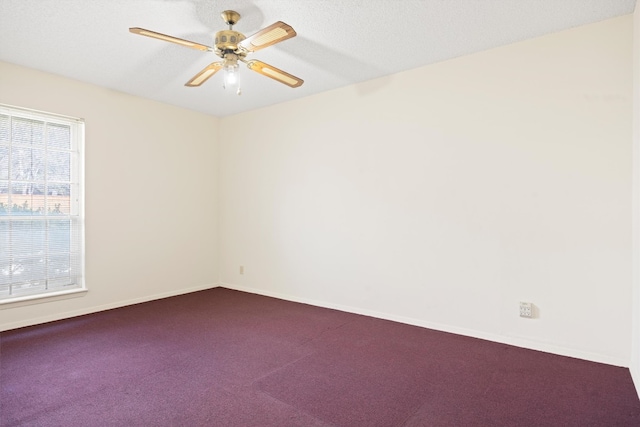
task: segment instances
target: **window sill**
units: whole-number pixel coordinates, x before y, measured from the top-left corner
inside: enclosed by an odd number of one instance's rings
[[[0,309],[5,309],[17,307],[61,300],[83,296],[87,291],[86,287],[75,289],[55,292],[44,294],[39,294],[13,298],[11,299],[0,300]]]

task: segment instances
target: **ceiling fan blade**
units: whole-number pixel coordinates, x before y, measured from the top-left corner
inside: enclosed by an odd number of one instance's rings
[[[291,26],[283,22],[279,21],[261,30],[238,43],[238,48],[248,52],[253,52],[267,47],[293,37],[297,35],[295,31]]]
[[[261,74],[293,88],[299,87],[303,84],[303,80],[279,69],[263,62],[256,60],[252,60],[247,62],[248,68]]]
[[[189,81],[184,85],[190,87],[196,87],[201,85],[218,71],[222,68],[223,64],[222,62],[214,62],[209,65],[202,70],[197,74]]]
[[[202,51],[214,51],[211,47],[194,42],[179,38],[171,36],[137,27],[133,27],[128,29],[132,33],[150,37],[178,44],[187,47],[195,49]]]

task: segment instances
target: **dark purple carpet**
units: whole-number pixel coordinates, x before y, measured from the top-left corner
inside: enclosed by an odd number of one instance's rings
[[[0,426],[319,426],[640,426],[640,403],[627,369],[578,360],[377,319],[218,288],[28,328],[0,333]]]

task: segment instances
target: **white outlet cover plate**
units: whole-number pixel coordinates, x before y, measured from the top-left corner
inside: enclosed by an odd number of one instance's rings
[[[532,316],[532,304],[527,302],[520,302],[520,317],[531,318]]]

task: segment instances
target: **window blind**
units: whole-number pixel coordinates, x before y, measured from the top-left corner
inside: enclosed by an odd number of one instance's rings
[[[0,302],[84,288],[83,263],[82,151],[84,135],[84,125],[81,120],[0,105]]]

